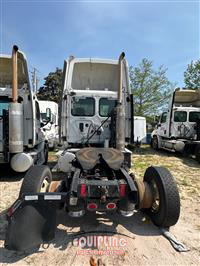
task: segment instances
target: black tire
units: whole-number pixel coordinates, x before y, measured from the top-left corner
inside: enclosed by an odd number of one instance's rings
[[[40,166],[33,166],[29,169],[24,177],[20,191],[19,195],[21,195],[23,193],[31,193],[48,192],[49,186],[52,180],[52,175],[50,170],[49,167],[42,165]],[[49,185],[45,191],[40,191],[43,189],[43,185],[46,180]]]
[[[195,155],[196,159],[198,162],[199,164],[200,162],[200,145],[197,145],[195,149]]]
[[[176,183],[173,177],[169,171],[165,168],[161,167],[149,167],[146,171],[144,177],[144,181],[150,185],[151,190],[155,192],[155,186],[159,197],[159,204],[155,210],[153,207],[154,203],[150,209],[143,209],[148,214],[155,225],[163,227],[168,227],[172,226],[176,224],[179,218],[180,212],[180,199],[179,194]],[[156,206],[156,200],[155,203]]]
[[[153,136],[152,140],[151,141],[151,146],[154,150],[158,150],[158,140],[157,136]]]

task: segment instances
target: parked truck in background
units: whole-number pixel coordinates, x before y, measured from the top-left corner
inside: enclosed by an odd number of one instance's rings
[[[154,149],[164,149],[176,152],[180,152],[186,155],[195,155],[198,162],[200,163],[200,89],[196,90],[185,90],[187,89],[180,90],[179,88],[174,91],[170,100],[168,108],[160,117],[159,123],[157,124],[156,128],[152,133],[152,139],[151,144]]]
[[[147,131],[146,130],[146,118],[141,116],[134,116],[134,142],[137,143],[145,144],[146,142]]]
[[[9,164],[12,169],[17,172],[23,172],[28,170],[33,165],[40,165],[46,163],[48,158],[48,146],[41,128],[41,121],[39,105],[36,94],[31,89],[28,72],[27,60],[26,59],[25,54],[18,50],[17,46],[13,46],[12,56],[8,55],[0,55],[0,164]]]
[[[48,145],[50,149],[54,150],[56,147],[58,143],[58,105],[57,103],[52,101],[48,101],[40,100],[39,103],[42,121],[45,125],[48,121],[48,124],[43,127],[43,130],[48,141]],[[46,116],[48,107],[49,108],[51,109],[51,113],[50,118],[47,118]]]

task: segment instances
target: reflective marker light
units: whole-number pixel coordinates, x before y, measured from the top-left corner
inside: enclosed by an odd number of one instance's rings
[[[89,210],[93,210],[97,209],[97,204],[93,203],[89,203],[87,206],[87,207]]]
[[[87,192],[86,191],[86,184],[81,184],[80,196],[82,197],[86,197]]]
[[[119,187],[119,193],[120,197],[125,197],[126,188],[126,184],[120,184]]]
[[[108,203],[106,206],[107,209],[115,209],[116,208],[116,204],[114,203]]]
[[[14,212],[14,209],[11,207],[10,207],[7,212],[7,214],[10,218]]]

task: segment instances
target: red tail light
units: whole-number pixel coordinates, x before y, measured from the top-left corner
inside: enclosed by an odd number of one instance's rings
[[[87,207],[89,210],[93,210],[97,209],[97,204],[93,203],[89,203],[87,206]]]
[[[115,209],[116,208],[116,204],[114,203],[108,203],[106,207],[108,209]]]
[[[80,196],[82,197],[86,197],[87,192],[86,189],[86,184],[81,184]]]
[[[119,193],[120,197],[125,197],[126,191],[126,184],[120,184],[119,187]]]

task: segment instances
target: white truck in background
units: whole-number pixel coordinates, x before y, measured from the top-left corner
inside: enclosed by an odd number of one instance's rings
[[[41,119],[39,105],[36,94],[31,89],[29,79],[27,61],[25,55],[20,51],[18,51],[18,46],[13,46],[12,56],[8,55],[0,55],[0,164],[9,164],[12,169],[17,172],[25,172],[33,165],[40,165],[46,163],[48,159],[48,144],[41,129]],[[49,115],[50,108],[47,111],[47,118]]]
[[[48,121],[48,124],[43,127],[43,130],[48,141],[48,145],[50,149],[54,150],[56,147],[58,143],[58,105],[56,102],[43,100],[39,100],[39,103],[42,121],[45,125]],[[50,118],[46,118],[47,110],[49,107],[51,111]]]
[[[169,105],[168,110],[162,113],[157,128],[153,131],[151,136],[152,140],[151,144],[154,149],[164,149],[176,152],[180,152],[186,155],[195,155],[198,162],[200,163],[200,89],[196,90],[180,90],[178,87],[173,93]]]
[[[141,116],[134,116],[134,142],[136,143],[145,144],[146,142],[146,134],[147,136],[146,127],[146,118]]]

